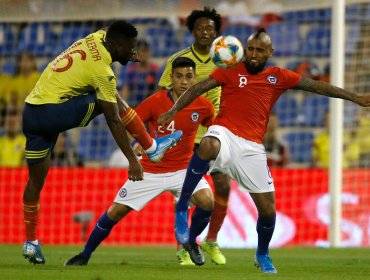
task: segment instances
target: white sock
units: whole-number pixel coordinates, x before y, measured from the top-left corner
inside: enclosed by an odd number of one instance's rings
[[[35,245],[39,245],[39,244],[38,240],[33,240],[35,241],[31,241],[29,242]]]
[[[146,151],[146,153],[151,153],[156,151],[157,147],[157,143],[155,139],[153,139],[153,143],[152,143],[151,147],[149,147]]]

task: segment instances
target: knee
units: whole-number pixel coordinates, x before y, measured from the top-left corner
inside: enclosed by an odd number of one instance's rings
[[[269,219],[275,219],[276,215],[276,212],[275,205],[265,205],[265,207],[261,207],[263,208],[258,210],[258,215],[260,218]]]
[[[231,186],[229,177],[227,175],[220,173],[213,173],[211,174],[215,189],[215,193],[220,196],[224,197],[228,197],[230,192],[230,188]]]
[[[45,179],[34,179],[30,177],[27,183],[26,188],[29,191],[31,191],[35,193],[40,193],[44,185],[45,181]]]
[[[213,210],[214,206],[214,201],[212,191],[209,189],[205,189],[198,191],[194,196],[194,204],[198,207],[206,211],[210,211]]]
[[[109,218],[114,221],[117,222],[119,221],[127,215],[131,210],[131,208],[127,206],[122,204],[118,204],[114,203],[115,204],[111,205],[107,212]]]
[[[198,155],[202,160],[215,160],[217,157],[218,153],[220,149],[220,143],[218,139],[213,137],[207,137],[203,138],[196,152]]]

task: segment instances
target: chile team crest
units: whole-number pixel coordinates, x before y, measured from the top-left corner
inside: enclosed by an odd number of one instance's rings
[[[197,122],[199,119],[199,113],[195,112],[194,111],[191,115],[191,118],[192,122]]]
[[[123,198],[126,197],[127,193],[127,190],[124,188],[122,188],[119,192],[119,196]]]
[[[274,76],[273,75],[269,75],[267,78],[268,82],[271,84],[276,84],[277,82],[277,78]]]

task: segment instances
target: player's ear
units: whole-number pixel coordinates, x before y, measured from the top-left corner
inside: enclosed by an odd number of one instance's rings
[[[269,57],[272,57],[273,55],[274,50],[271,46],[269,53]]]

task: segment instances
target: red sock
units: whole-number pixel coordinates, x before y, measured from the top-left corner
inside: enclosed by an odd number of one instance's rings
[[[146,128],[142,121],[135,111],[132,108],[128,107],[125,111],[120,114],[120,116],[126,127],[126,128],[130,133],[140,144],[144,150],[146,150],[152,146],[153,142],[153,140],[151,136],[147,133]]]
[[[24,219],[24,220],[26,227],[26,240],[28,241],[32,241],[37,240],[36,235],[36,229],[38,222],[39,210],[40,206],[39,202],[40,201],[32,202],[23,201]]]
[[[214,194],[214,201],[215,199],[213,214],[212,214],[209,226],[208,234],[206,239],[210,241],[216,241],[218,233],[223,223],[225,217],[227,213],[228,202],[229,200],[229,196],[226,197],[220,196],[215,193]]]

